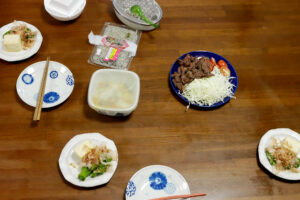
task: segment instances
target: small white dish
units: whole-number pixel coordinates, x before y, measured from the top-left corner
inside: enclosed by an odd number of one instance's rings
[[[276,176],[288,180],[300,180],[300,173],[294,173],[290,171],[286,170],[287,171],[276,171],[276,170],[269,162],[266,155],[265,150],[268,146],[273,138],[277,139],[277,140],[281,141],[287,137],[289,136],[299,141],[300,141],[300,135],[296,132],[290,129],[286,128],[276,128],[278,129],[274,129],[270,130],[264,134],[259,143],[258,150],[258,154],[260,163],[270,172]],[[300,152],[296,157],[300,158]]]
[[[107,147],[107,148],[117,153],[117,149],[113,141],[107,138],[99,133],[87,133],[81,134],[75,136],[66,144],[61,153],[59,160],[59,166],[63,176],[69,182],[75,185],[82,187],[92,187],[101,185],[106,183],[110,180],[114,173],[117,167],[118,163],[118,159],[111,162],[112,165],[110,170],[106,172],[102,175],[95,177],[96,178],[87,177],[85,181],[81,181],[78,179],[78,175],[81,169],[77,163],[77,159],[75,159],[74,154],[74,149],[77,145],[86,140],[90,141],[95,145],[101,145],[104,141]]]
[[[73,90],[74,86],[74,80],[73,75],[69,69],[64,65],[60,63],[54,61],[50,61],[49,64],[47,79],[44,96],[42,108],[48,108],[56,106],[64,102],[71,94]],[[20,98],[27,104],[33,107],[36,107],[39,89],[40,87],[44,69],[45,67],[46,61],[40,61],[29,66],[22,71],[19,76],[17,80],[16,87],[17,92]]]
[[[7,52],[4,47],[3,42],[3,34],[10,30],[15,24],[14,23],[14,22],[8,24],[0,28],[0,58],[9,62],[20,61],[28,58],[35,54],[39,49],[42,43],[43,39],[41,32],[34,26],[28,23],[21,21],[16,21],[16,23],[22,23],[26,24],[27,27],[33,31],[37,31],[37,34],[35,42],[33,47],[25,50],[22,50],[18,52]]]
[[[88,95],[88,103],[91,108],[100,113],[105,115],[114,116],[126,116],[128,115],[135,110],[138,104],[139,97],[140,91],[140,81],[139,76],[135,73],[131,71],[120,70],[112,69],[100,69],[96,71],[95,71],[92,76],[89,84]],[[99,83],[103,83],[105,82],[119,82],[125,85],[126,86],[133,96],[133,103],[130,107],[121,109],[106,108],[95,105],[93,101],[93,96],[98,93],[97,90]]]
[[[161,165],[152,165],[141,169],[133,175],[128,183],[125,194],[127,200],[133,200],[140,199],[138,200],[157,198],[166,196],[177,195],[190,194],[190,190],[188,184],[184,178],[180,173],[173,169],[169,167]]]
[[[46,11],[54,18],[60,21],[70,21],[75,19],[79,17],[83,11],[85,7],[86,3],[86,0],[68,0],[64,2],[60,2],[56,0],[44,0],[44,6]]]

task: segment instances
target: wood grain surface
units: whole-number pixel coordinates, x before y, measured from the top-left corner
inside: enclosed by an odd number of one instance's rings
[[[270,129],[284,127],[300,132],[300,25],[300,4],[299,0],[157,0],[164,12],[160,30],[142,33],[137,53],[129,69],[139,74],[141,81],[141,90],[138,108],[127,118],[112,118],[98,114],[87,105],[87,91],[90,78],[93,72],[100,68],[86,63],[94,47],[87,42],[88,33],[92,30],[96,33],[100,32],[105,22],[121,23],[116,17],[110,0],[88,0],[84,11],[78,19],[70,22],[61,22],[54,19],[44,10],[43,1],[33,0],[20,0],[8,1],[0,0],[0,27],[15,20],[25,21],[38,27],[44,38],[42,45],[37,54],[23,61],[10,63],[0,59],[0,199],[45,200],[63,199],[67,200],[82,199],[96,200],[103,199],[112,200],[125,199],[124,192],[128,181],[135,172],[148,165],[159,164],[171,167],[180,172],[188,182],[192,193],[207,193],[207,197],[199,197],[194,199],[213,200],[300,199],[300,183],[284,181],[269,174],[259,165],[257,157],[257,146],[262,135]],[[174,61],[182,54],[194,50],[206,50],[214,52],[227,58],[237,71],[239,83],[235,99],[220,108],[208,111],[190,109],[185,113],[185,106],[172,94],[168,82],[168,73]],[[75,134],[99,132],[116,142],[119,155],[119,164],[115,174],[109,183],[103,186],[90,189],[84,189],[73,186],[65,181],[60,172],[58,165],[58,158],[64,146]],[[54,109],[43,110],[39,124],[31,123],[34,109],[21,101],[16,92],[16,81],[23,69],[33,63],[45,60],[47,56],[67,66],[73,73],[75,80],[74,91],[66,102]]]

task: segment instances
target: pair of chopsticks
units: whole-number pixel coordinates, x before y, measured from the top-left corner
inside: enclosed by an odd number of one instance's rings
[[[40,119],[41,113],[43,102],[43,100],[45,89],[47,78],[48,70],[50,59],[50,57],[47,57],[46,65],[44,70],[43,75],[39,92],[39,97],[38,95],[37,103],[34,114],[33,119],[33,121],[39,121]]]
[[[195,197],[202,196],[206,196],[206,194],[204,193],[195,193],[195,194],[179,195],[170,196],[158,198],[152,199],[149,200],[168,200],[173,199],[186,198]]]

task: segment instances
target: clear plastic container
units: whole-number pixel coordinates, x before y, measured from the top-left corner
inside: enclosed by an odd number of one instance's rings
[[[141,31],[135,30],[123,25],[120,25],[106,22],[104,25],[100,34],[102,36],[106,36],[102,40],[100,45],[95,45],[92,53],[88,61],[91,64],[104,66],[116,69],[123,69],[127,70],[133,58],[132,52],[131,52],[126,49],[128,45],[132,44],[138,46],[139,41],[141,36]]]

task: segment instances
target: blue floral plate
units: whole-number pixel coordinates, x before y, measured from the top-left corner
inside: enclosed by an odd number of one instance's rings
[[[152,165],[141,169],[133,175],[128,183],[125,194],[127,200],[136,200],[149,199],[163,197],[173,195],[177,195],[190,194],[190,190],[188,184],[184,178],[180,173],[173,169],[169,167],[160,165]]]
[[[71,94],[73,90],[74,86],[74,80],[73,75],[69,69],[64,65],[60,63],[54,61],[50,61],[49,65],[44,97],[43,102],[42,108],[48,108],[56,106],[64,102]],[[46,61],[42,61],[33,64],[24,69],[19,76],[17,80],[16,87],[17,92],[20,98],[27,104],[33,107],[36,107],[39,89],[40,87],[44,69],[45,67]]]
[[[231,73],[231,75],[229,76],[234,77],[229,81],[235,86],[233,89],[233,94],[235,93],[237,88],[238,82],[238,78],[235,70],[231,64],[223,57],[217,54],[211,52],[205,51],[193,51],[188,53],[187,53],[179,57],[178,59],[184,59],[187,54],[189,54],[194,57],[204,57],[204,56],[209,58],[213,57],[216,61],[217,63],[219,60],[223,60],[226,62]],[[226,97],[223,101],[218,102],[210,106],[206,105],[199,105],[194,103],[190,103],[189,100],[188,100],[180,94],[179,90],[174,84],[172,81],[171,75],[175,72],[177,72],[179,65],[177,61],[175,61],[170,71],[169,78],[170,84],[173,91],[177,96],[187,104],[189,104],[192,106],[196,108],[208,108],[206,109],[212,108],[216,108],[226,103],[231,99],[230,97]]]

